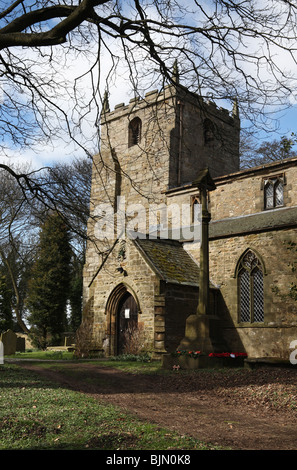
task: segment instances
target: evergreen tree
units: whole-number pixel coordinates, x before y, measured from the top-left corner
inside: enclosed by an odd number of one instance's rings
[[[71,271],[71,276],[69,297],[70,311],[69,328],[70,326],[71,331],[76,331],[81,324],[82,310],[83,283],[83,270],[84,260],[82,256],[75,256],[73,255]]]
[[[29,284],[29,291],[27,299],[27,306],[30,312],[29,321],[32,326],[31,331],[38,346],[44,348],[48,345],[50,337],[51,344],[61,339],[61,335],[67,326],[67,322],[66,311],[69,293],[71,252],[69,231],[67,226],[59,215],[55,213],[51,213],[46,219],[41,228],[40,237],[37,253],[37,256],[32,268],[31,278]]]

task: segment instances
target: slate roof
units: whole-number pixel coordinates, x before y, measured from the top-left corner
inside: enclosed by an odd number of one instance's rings
[[[209,226],[209,240],[213,239],[246,234],[263,232],[273,230],[278,230],[293,227],[297,227],[297,206],[295,207],[279,208],[260,212],[249,215],[228,218],[217,220],[211,220]],[[169,234],[169,238],[181,241],[192,241],[191,238],[188,239],[182,235],[182,231],[179,229],[174,229]],[[186,227],[189,229],[189,233],[191,233],[191,227]]]
[[[199,285],[199,274],[200,270],[198,265],[192,257],[184,250],[182,243],[176,240],[170,240],[142,238],[136,238],[133,242],[152,269],[161,279],[169,283],[174,283],[197,286]]]
[[[297,226],[297,207],[291,207],[287,208],[281,208],[262,212],[250,215],[224,219],[217,221],[212,221],[209,225],[209,238],[211,239],[237,235],[241,234],[258,232],[292,227]]]
[[[182,237],[178,241],[175,236],[174,239],[168,239],[143,237],[132,240],[154,272],[163,280],[169,283],[174,283],[197,286],[199,285],[199,266],[189,253],[183,248]],[[297,207],[290,207],[271,210],[250,215],[212,221],[209,225],[209,238],[213,239],[249,233],[265,231],[297,226]],[[210,282],[210,287],[215,287],[214,285]]]

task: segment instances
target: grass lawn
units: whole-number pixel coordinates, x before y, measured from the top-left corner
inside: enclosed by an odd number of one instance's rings
[[[39,375],[24,369],[15,364],[6,363],[0,366],[0,450],[108,450],[168,450],[173,449],[192,450],[209,449],[210,447],[190,437],[181,435],[152,424],[142,422],[130,414],[109,405],[100,402],[87,396],[82,393],[71,391],[45,379]],[[113,361],[111,365],[120,367],[124,366],[137,369],[141,364],[124,363]],[[142,365],[142,371],[148,371],[159,366],[148,364]]]

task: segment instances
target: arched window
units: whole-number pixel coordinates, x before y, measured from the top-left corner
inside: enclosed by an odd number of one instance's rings
[[[264,321],[264,293],[263,270],[260,260],[252,250],[249,250],[244,253],[239,261],[237,268],[239,303],[239,322],[258,323]]]
[[[199,222],[200,218],[200,207],[201,209],[200,200],[200,196],[196,195],[197,196],[192,196],[191,201],[191,222],[194,223]]]
[[[131,122],[130,120],[129,127],[128,146],[130,147],[139,144],[141,140],[141,130],[142,126],[141,119],[137,117],[135,117]]]
[[[264,185],[264,205],[265,209],[271,209],[277,207],[283,206],[284,204],[283,189],[283,182],[282,178],[276,177],[278,178],[273,178],[265,180]]]

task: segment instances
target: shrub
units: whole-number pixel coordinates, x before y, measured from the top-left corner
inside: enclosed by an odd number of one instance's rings
[[[147,345],[147,341],[143,325],[130,325],[124,333],[124,342],[125,344],[123,354],[138,355],[142,353],[145,352]]]

